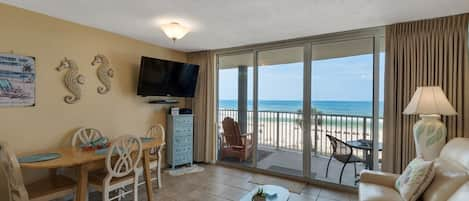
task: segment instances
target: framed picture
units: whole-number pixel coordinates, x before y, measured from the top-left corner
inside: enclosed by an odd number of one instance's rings
[[[35,105],[35,81],[36,77],[35,64],[35,59],[34,57],[0,53],[0,107],[4,107],[21,106],[26,107]]]

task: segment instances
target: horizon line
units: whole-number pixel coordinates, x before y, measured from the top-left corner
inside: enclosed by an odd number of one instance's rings
[[[316,99],[311,101],[335,101],[339,102],[341,101],[358,102],[374,102],[371,100],[354,100],[340,99],[342,100],[334,99]],[[258,99],[261,101],[300,101],[302,102],[304,100],[292,99]],[[226,101],[237,101],[237,99],[218,99],[221,101],[225,100]],[[377,102],[384,102],[384,100],[380,100]],[[254,101],[252,100],[247,100],[250,101]]]

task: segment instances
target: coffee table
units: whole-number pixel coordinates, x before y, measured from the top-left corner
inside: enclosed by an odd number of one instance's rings
[[[289,191],[286,189],[282,187],[274,185],[264,185],[257,188],[256,188],[241,198],[240,201],[252,201],[252,197],[256,194],[259,188],[261,188],[265,191],[263,192],[273,192],[277,193],[277,196],[275,198],[271,199],[267,199],[266,201],[287,201],[289,197]]]

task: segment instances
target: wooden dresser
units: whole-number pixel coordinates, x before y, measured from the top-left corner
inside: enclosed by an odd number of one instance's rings
[[[183,114],[181,115],[168,115],[167,122],[167,162],[174,170],[175,166],[186,164],[192,164],[193,160],[193,114]]]

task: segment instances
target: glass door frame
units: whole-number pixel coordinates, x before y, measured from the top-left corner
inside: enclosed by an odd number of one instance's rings
[[[260,51],[263,51],[295,47],[303,47],[304,52],[303,81],[303,119],[304,123],[303,136],[303,177],[298,177],[290,175],[284,175],[280,173],[263,169],[262,172],[266,172],[275,175],[295,178],[313,183],[331,185],[338,187],[345,187],[341,185],[311,178],[311,151],[312,147],[311,128],[311,79],[312,47],[313,45],[362,39],[368,38],[373,40],[373,93],[372,97],[373,101],[372,117],[373,119],[372,123],[373,153],[373,159],[374,169],[378,169],[378,144],[379,122],[379,67],[380,39],[384,38],[384,27],[376,27],[343,32],[327,34],[297,39],[260,44],[214,50],[216,74],[216,86],[217,99],[216,103],[217,119],[216,123],[218,124],[219,114],[218,110],[219,108],[219,84],[219,57],[240,54],[253,54],[253,105],[253,143],[254,147],[253,156],[253,166],[247,168],[257,172],[262,169],[257,168],[258,122],[258,55]],[[217,163],[233,166],[218,160],[218,145],[217,147]],[[218,138],[218,128],[216,134]]]
[[[215,84],[216,92],[216,102],[215,106],[216,114],[216,128],[220,127],[218,126],[219,117],[219,103],[220,99],[219,94],[219,73],[220,69],[219,64],[219,58],[225,56],[232,56],[246,54],[252,54],[253,58],[253,116],[253,147],[254,145],[253,151],[253,155],[251,167],[256,169],[257,165],[257,139],[258,123],[257,106],[258,108],[257,97],[257,59],[256,54],[254,50],[242,50],[240,51],[234,51],[221,54],[214,53],[216,64],[215,62],[216,74],[216,86]],[[230,165],[218,159],[219,144],[216,145],[216,163],[222,163],[220,164]],[[219,136],[219,129],[216,129],[216,134],[217,140]],[[218,143],[218,140],[214,142]]]

